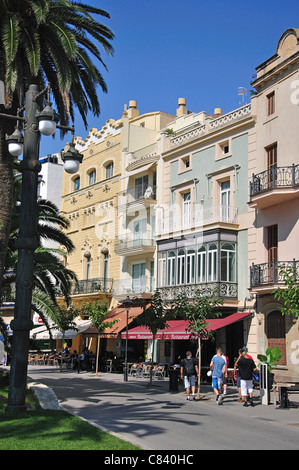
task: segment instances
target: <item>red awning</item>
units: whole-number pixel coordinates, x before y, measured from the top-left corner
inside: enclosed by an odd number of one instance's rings
[[[118,306],[111,310],[105,317],[104,323],[116,320],[118,321],[111,327],[104,330],[100,335],[101,337],[110,338],[116,338],[119,332],[126,327],[127,315],[127,310],[122,305],[118,305]],[[143,312],[143,308],[139,306],[132,306],[129,311],[128,320],[128,325],[139,315]],[[99,330],[94,326],[84,332],[85,335],[99,335]]]
[[[167,322],[168,327],[163,330],[158,330],[157,334],[154,339],[175,340],[189,340],[191,333],[194,338],[198,338],[196,334],[193,335],[191,331],[188,331],[188,322],[184,320],[173,320]],[[234,323],[244,320],[252,315],[250,312],[238,312],[224,318],[211,319],[207,320],[209,331],[215,331],[222,328]],[[140,326],[132,329],[128,331],[128,339],[132,339],[147,340],[153,339],[153,336],[151,332],[148,328],[144,326]],[[126,331],[121,334],[122,339],[126,339]]]

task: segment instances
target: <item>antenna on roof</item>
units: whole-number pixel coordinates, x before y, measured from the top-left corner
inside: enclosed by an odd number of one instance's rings
[[[238,87],[238,95],[242,97],[241,98],[239,101],[239,105],[243,106],[244,105],[245,97],[247,94],[247,89],[243,87]]]

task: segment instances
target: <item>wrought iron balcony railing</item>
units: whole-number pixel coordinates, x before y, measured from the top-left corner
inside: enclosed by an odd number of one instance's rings
[[[290,188],[299,185],[299,164],[283,167],[279,167],[273,166],[269,169],[257,174],[253,174],[252,179],[250,183],[250,199],[255,196],[263,192],[271,190],[275,188]]]
[[[221,281],[222,282],[211,282],[196,284],[190,284],[171,286],[164,287],[160,287],[156,290],[160,291],[163,301],[169,301],[173,300],[180,294],[185,294],[188,299],[194,299],[198,292],[202,295],[207,296],[211,296],[222,299],[238,299],[238,285],[237,283]]]
[[[253,263],[250,269],[250,288],[255,287],[281,283],[283,282],[283,269],[292,269],[296,277],[299,278],[299,261],[294,259],[292,261],[273,261],[268,263],[256,264]]]
[[[71,295],[89,294],[104,293],[111,293],[113,280],[108,278],[95,278],[89,279],[81,280],[72,284],[71,291]],[[61,291],[57,288],[57,294],[58,298],[61,294]]]

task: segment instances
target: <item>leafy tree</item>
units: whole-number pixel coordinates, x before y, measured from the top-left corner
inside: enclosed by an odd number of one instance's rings
[[[216,309],[223,304],[223,301],[212,296],[205,296],[201,294],[200,290],[198,290],[194,300],[190,301],[184,293],[177,296],[174,305],[174,310],[177,316],[179,316],[187,321],[188,326],[187,330],[191,333],[196,333],[198,337],[198,356],[199,365],[198,363],[199,374],[201,370],[201,340],[212,339],[214,338],[213,332],[210,331],[208,319],[220,317],[221,313]],[[198,400],[200,397],[200,378],[199,376],[198,387],[198,394],[197,392]]]
[[[89,303],[84,302],[82,305],[82,311],[85,315],[87,314],[94,324],[98,331],[97,351],[96,358],[96,376],[98,376],[99,351],[100,349],[100,339],[101,333],[110,328],[120,320],[116,319],[111,321],[106,321],[108,320],[107,316],[108,312],[108,302],[103,303],[98,301],[95,302]]]
[[[282,267],[279,273],[283,280],[285,285],[283,288],[280,287],[272,291],[275,299],[283,302],[283,307],[279,309],[283,315],[292,315],[297,318],[299,318],[299,283],[297,275],[296,267]]]
[[[64,344],[65,332],[70,329],[78,332],[76,325],[75,318],[80,315],[81,311],[75,308],[72,304],[70,307],[62,306],[57,308],[54,318],[52,318],[57,328],[62,334],[62,344]],[[60,367],[60,371],[62,371],[62,359],[61,357]]]
[[[49,330],[48,318],[55,322],[58,307],[55,299],[59,291],[69,305],[70,301],[71,284],[77,278],[74,272],[66,268],[61,260],[71,253],[74,248],[72,241],[62,230],[62,228],[66,229],[69,225],[69,221],[60,214],[58,208],[50,201],[40,198],[37,202],[37,221],[36,236],[40,244],[42,243],[47,246],[39,246],[35,251],[33,257],[33,276],[32,309],[40,315]],[[3,298],[8,295],[11,299],[15,299],[15,288],[10,286],[16,282],[16,269],[18,257],[18,253],[15,245],[19,230],[19,221],[20,199],[21,178],[15,176],[14,181],[14,204],[12,210],[12,218],[11,231],[6,254],[5,271],[2,292]],[[60,249],[50,248],[47,245],[53,242],[60,245]]]
[[[84,3],[67,0],[1,0],[0,5],[0,79],[5,85],[5,102],[0,104],[0,222],[0,287],[2,283],[6,250],[10,233],[11,211],[13,204],[13,158],[9,155],[5,136],[12,134],[16,123],[4,115],[16,115],[18,109],[23,106],[25,93],[30,84],[37,84],[41,90],[50,83],[54,102],[62,125],[68,125],[70,119],[74,122],[75,107],[77,108],[87,129],[87,114],[90,110],[97,117],[100,113],[100,105],[97,90],[98,86],[103,92],[107,92],[107,86],[99,68],[107,69],[100,51],[102,50],[109,55],[113,54],[111,42],[115,34],[97,18],[110,19],[109,14],[103,10]]]
[[[155,338],[158,330],[161,329],[162,330],[168,327],[167,322],[173,317],[173,313],[172,309],[167,308],[163,303],[162,298],[160,292],[156,290],[153,295],[151,299],[149,304],[143,306],[143,311],[136,319],[137,323],[142,326],[146,326],[151,332],[153,336],[153,345],[151,362],[150,373],[150,384],[152,384],[153,358],[154,354]]]

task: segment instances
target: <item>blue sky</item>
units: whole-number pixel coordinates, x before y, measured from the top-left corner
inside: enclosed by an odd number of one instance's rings
[[[100,19],[115,33],[115,38],[112,42],[115,52],[113,57],[102,56],[109,70],[101,69],[108,88],[108,95],[99,90],[101,114],[98,118],[88,114],[88,129],[86,130],[78,114],[75,121],[76,135],[86,138],[89,129],[94,127],[100,129],[108,119],[120,119],[125,104],[132,100],[136,100],[140,114],[153,111],[162,111],[175,114],[179,97],[186,97],[188,111],[212,113],[215,107],[221,107],[224,113],[236,109],[240,104],[237,87],[244,87],[248,90],[244,102],[250,102],[250,83],[255,72],[255,67],[271,56],[275,54],[278,41],[283,32],[290,27],[299,28],[299,0],[262,0],[249,2],[232,0],[215,0],[211,2],[197,0],[81,0],[91,5],[95,5],[109,12],[111,19]],[[58,131],[55,139],[43,137],[41,142],[40,156],[60,151],[70,136],[61,141]]]

